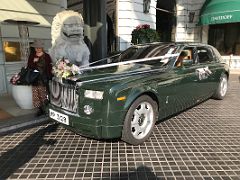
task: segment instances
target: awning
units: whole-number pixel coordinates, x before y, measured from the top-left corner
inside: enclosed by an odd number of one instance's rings
[[[4,20],[5,23],[10,24],[20,25],[20,24],[28,26],[31,26],[39,24],[40,23],[32,20],[33,19],[28,19],[19,17],[15,17],[17,18],[9,19]]]
[[[206,0],[200,12],[199,25],[203,25],[220,24],[231,23],[240,22],[240,0]]]

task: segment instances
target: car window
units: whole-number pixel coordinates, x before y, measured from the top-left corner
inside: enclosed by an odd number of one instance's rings
[[[154,57],[163,56],[167,54],[175,54],[177,51],[178,47],[172,44],[157,44],[155,45],[136,46],[134,46],[129,48],[123,52],[122,52],[118,58],[118,62],[121,62],[126,61],[139,59],[150,58]],[[157,60],[150,60],[152,61],[147,60],[143,62],[138,62],[142,64],[155,65],[161,65],[165,64],[165,61],[160,61],[160,59],[155,59]]]
[[[175,67],[190,66],[193,64],[194,64],[193,52],[193,48],[191,47],[185,47],[180,53],[174,65]]]
[[[197,48],[198,62],[201,63],[205,63],[213,61],[213,56],[211,51],[209,51],[211,50],[205,47],[199,47]]]
[[[222,57],[219,52],[216,48],[212,47],[215,55],[216,57],[216,61],[220,62],[223,61]]]

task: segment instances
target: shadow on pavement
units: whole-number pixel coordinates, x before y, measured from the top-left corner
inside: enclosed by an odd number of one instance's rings
[[[20,143],[13,148],[8,151],[1,154],[0,159],[0,179],[5,179],[12,175],[13,173],[26,163],[30,161],[37,153],[38,152],[40,147],[44,145],[54,145],[57,141],[52,139],[46,140],[44,138],[45,134],[55,132],[58,126],[58,124],[52,124],[38,130],[36,133],[32,134]]]
[[[152,179],[156,180],[160,180],[160,178],[159,178],[152,172],[151,168],[150,168],[146,166],[142,165],[140,166],[136,169],[130,172],[121,172],[114,174],[110,177],[104,177],[100,180],[110,180],[114,179],[129,180],[134,180],[136,179],[141,180]]]

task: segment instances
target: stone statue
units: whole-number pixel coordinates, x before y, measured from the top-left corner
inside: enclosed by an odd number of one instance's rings
[[[49,52],[51,56],[54,63],[58,60],[63,58],[67,59],[73,64],[80,66],[88,66],[89,62],[89,57],[90,53],[88,48],[85,42],[84,41],[83,30],[84,22],[82,16],[77,12],[70,10],[66,10],[56,14],[56,15],[53,20],[52,25],[51,31],[52,41],[52,46]]]

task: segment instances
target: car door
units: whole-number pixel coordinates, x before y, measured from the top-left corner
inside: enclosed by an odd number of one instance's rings
[[[175,90],[176,88],[176,95],[175,104],[177,111],[183,110],[191,106],[196,103],[197,98],[195,93],[197,89],[196,82],[197,84],[197,77],[195,71],[196,67],[195,66],[195,61],[194,51],[195,53],[194,47],[190,47],[188,46],[183,49],[183,51],[187,51],[188,57],[188,58],[184,60],[183,65],[182,67],[174,67],[174,73],[176,74],[177,80]]]
[[[153,66],[153,68],[159,71],[158,73],[154,73],[151,77],[151,79],[148,83],[157,90],[158,97],[159,103],[159,116],[162,118],[166,117],[175,113],[176,112],[176,108],[174,108],[175,103],[176,89],[177,77],[173,70],[172,72],[172,67],[175,61],[176,57],[175,58],[176,53],[177,52],[179,47],[172,44],[168,45],[163,45],[157,46],[151,49],[152,50],[148,49],[147,53],[148,57],[152,58],[154,57],[163,56],[167,54],[169,55],[173,55],[175,57],[171,57],[164,59],[159,59],[155,61],[150,61],[146,64],[149,64]],[[163,66],[161,65],[166,64]]]
[[[216,88],[216,78],[214,74],[215,74],[217,69],[216,62],[213,52],[211,48],[207,46],[198,46],[197,49],[197,63],[196,67],[197,85],[197,95],[198,95],[200,100],[205,98],[211,96]]]

